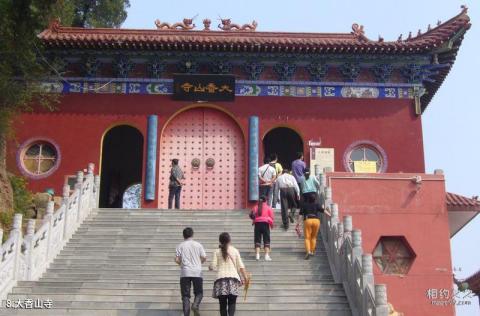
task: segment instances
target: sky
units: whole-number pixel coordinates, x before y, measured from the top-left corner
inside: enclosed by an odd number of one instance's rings
[[[297,0],[293,1],[261,0],[216,1],[212,0],[176,2],[169,0],[130,0],[131,4],[123,28],[140,28],[153,29],[155,19],[171,23],[180,21],[184,18],[197,16],[195,22],[198,28],[204,18],[210,18],[214,27],[218,22],[218,17],[231,18],[232,22],[240,24],[249,23],[255,19],[258,23],[257,31],[326,32],[350,32],[354,22],[364,25],[366,36],[376,40],[380,34],[386,40],[396,40],[401,33],[406,38],[410,30],[415,35],[420,27],[424,32],[429,24],[435,26],[438,20],[445,21],[459,13],[461,4],[467,4],[473,25],[467,34],[452,70],[440,89],[433,98],[422,118],[423,124],[426,169],[429,174],[435,169],[443,169],[447,180],[446,185],[448,191],[468,196],[480,195],[480,142],[480,107],[477,95],[473,93],[478,88],[478,77],[480,73],[480,60],[478,56],[480,49],[480,0],[405,0],[399,1],[359,0]],[[478,216],[453,238],[451,242],[454,268],[462,270],[455,272],[458,278],[467,277],[480,269],[480,216]],[[480,315],[477,297],[469,307],[457,306],[457,316]]]

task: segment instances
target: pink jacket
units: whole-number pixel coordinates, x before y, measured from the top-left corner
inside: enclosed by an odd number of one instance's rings
[[[271,207],[266,203],[264,203],[262,208],[262,212],[261,216],[258,216],[258,206],[253,207],[252,211],[255,217],[253,220],[253,223],[264,222],[268,223],[270,227],[273,227],[274,221],[274,213]]]

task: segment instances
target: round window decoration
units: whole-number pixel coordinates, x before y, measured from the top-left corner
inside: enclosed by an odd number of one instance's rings
[[[347,172],[371,172],[382,173],[386,171],[387,167],[387,157],[385,151],[377,144],[371,141],[363,140],[362,141],[358,141],[350,145],[345,152],[344,157],[344,167]]]
[[[17,158],[17,162],[21,171],[25,176],[36,179],[44,178],[50,175],[58,168],[60,161],[60,152],[58,146],[53,141],[45,139],[34,139],[26,142],[21,146]]]

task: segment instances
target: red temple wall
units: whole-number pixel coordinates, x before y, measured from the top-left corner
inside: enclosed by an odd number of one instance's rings
[[[378,143],[386,152],[388,159],[388,172],[424,172],[424,162],[421,119],[414,114],[412,99],[343,99],[276,97],[237,97],[234,102],[219,102],[214,105],[199,103],[173,101],[170,96],[139,95],[87,94],[71,94],[63,96],[56,112],[46,112],[21,115],[16,124],[16,139],[10,143],[8,162],[11,171],[18,170],[16,163],[16,155],[20,144],[33,137],[50,138],[59,145],[62,158],[59,168],[50,176],[43,179],[30,181],[30,188],[35,191],[42,191],[48,187],[52,187],[59,193],[64,180],[64,176],[86,167],[87,163],[94,162],[99,171],[102,136],[113,126],[124,124],[136,126],[146,138],[147,115],[158,114],[158,141],[165,123],[177,112],[192,106],[214,106],[229,113],[237,121],[246,137],[248,133],[248,119],[252,114],[260,117],[260,135],[261,139],[271,129],[280,126],[291,127],[303,137],[305,153],[308,157],[308,140],[321,138],[323,147],[335,147],[335,167],[337,171],[344,171],[343,156],[345,149],[354,142],[360,140],[369,140]],[[143,205],[147,207],[156,207],[157,201]],[[263,149],[260,143],[260,162],[263,157]],[[145,150],[146,140],[144,138],[144,171],[146,154]]]
[[[419,174],[394,174],[374,175],[372,179],[360,179],[353,174],[345,174],[333,173],[328,175],[333,194],[333,201],[339,205],[339,212],[341,220],[346,215],[352,215],[354,229],[362,229],[363,251],[371,254],[381,236],[404,236],[416,255],[414,262],[407,274],[403,276],[383,274],[377,264],[373,264],[375,279],[376,284],[387,284],[388,301],[392,303],[396,310],[402,312],[406,315],[455,315],[453,306],[434,306],[426,295],[427,289],[449,289],[451,294],[453,276],[451,264],[450,239],[448,220],[445,197],[445,182],[443,176],[420,174],[423,179],[422,183],[419,187],[410,180],[400,178],[410,178]],[[377,179],[382,177],[387,179]]]

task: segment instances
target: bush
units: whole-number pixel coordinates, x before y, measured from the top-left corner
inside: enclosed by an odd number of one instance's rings
[[[28,210],[32,208],[33,202],[33,196],[32,192],[27,189],[27,182],[25,178],[18,176],[10,176],[10,181],[12,186],[13,194],[14,209],[14,213],[21,213],[25,216]]]
[[[15,213],[19,213],[23,214],[24,218],[27,218],[29,214],[29,210],[33,207],[33,196],[32,192],[27,189],[27,182],[25,178],[19,176],[11,175],[9,178],[12,187],[13,193],[13,209],[0,212],[0,223],[4,230],[4,240],[9,232],[13,223],[13,218]]]

